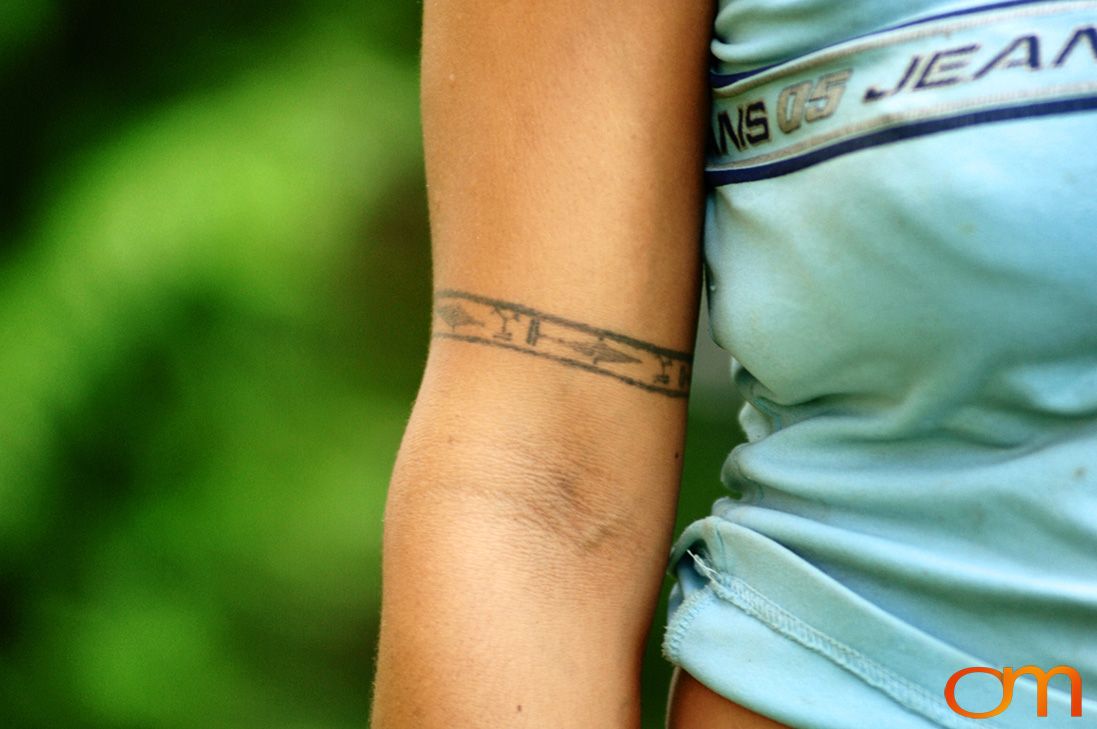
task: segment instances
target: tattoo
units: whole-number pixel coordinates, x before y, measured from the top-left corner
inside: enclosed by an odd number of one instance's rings
[[[460,291],[446,289],[435,292],[433,337],[485,344],[526,353],[613,378],[639,388],[673,397],[688,397],[692,359],[690,354],[667,349],[620,334],[538,311],[528,307]]]

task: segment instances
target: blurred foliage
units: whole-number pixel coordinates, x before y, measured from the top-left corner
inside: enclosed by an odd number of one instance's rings
[[[6,94],[0,180],[0,525],[0,725],[7,727],[362,727],[368,710],[377,617],[380,528],[385,486],[424,358],[428,323],[429,261],[416,103],[418,5],[374,0],[352,4],[321,0],[159,2],[11,0],[0,6],[0,89]],[[687,480],[702,481],[682,519],[705,512],[730,435],[697,425],[687,456]],[[647,725],[660,726],[668,668],[651,652]]]

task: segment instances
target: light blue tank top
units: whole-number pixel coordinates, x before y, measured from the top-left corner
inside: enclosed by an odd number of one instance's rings
[[[1048,718],[1034,714],[1042,687],[1030,678],[1018,681],[1012,706],[978,723],[957,712],[944,695],[949,677],[965,667],[1072,666],[1082,677],[1084,716],[1097,723],[1097,1],[934,2],[930,0],[722,0],[716,23],[713,114],[705,252],[712,336],[736,358],[732,378],[747,402],[740,419],[750,441],[731,452],[721,477],[731,494],[677,540],[671,560],[678,577],[665,653],[716,691],[795,727],[1071,727],[1072,684],[1063,676],[1050,680]],[[965,677],[954,686],[955,704],[972,712],[993,710],[1002,700],[1002,682],[984,673]]]

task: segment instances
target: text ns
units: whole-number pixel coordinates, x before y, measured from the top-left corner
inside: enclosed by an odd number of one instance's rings
[[[721,109],[716,113],[714,134],[715,150],[725,156],[733,149],[738,152],[770,142],[772,138],[771,118],[783,134],[793,134],[805,124],[810,124],[832,116],[837,111],[853,69],[843,69],[811,79],[784,86],[778,94],[772,113],[764,99],[758,98],[740,103],[732,109]]]

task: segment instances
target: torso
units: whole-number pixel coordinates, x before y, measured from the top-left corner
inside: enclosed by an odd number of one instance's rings
[[[667,725],[667,729],[787,729],[787,727],[730,701],[710,690],[680,668],[676,668],[671,684]]]
[[[700,609],[670,615],[670,659],[697,672],[717,691],[796,725],[924,727],[955,717],[941,692],[951,674],[967,665],[1063,665],[1097,673],[1097,598],[1091,590],[1097,515],[1097,251],[1094,242],[1096,157],[1089,150],[1097,125],[1097,2],[866,2],[721,0],[714,46],[717,66],[705,249],[711,333],[736,358],[735,383],[749,404],[741,418],[749,443],[733,450],[720,475],[730,494],[680,536],[672,560],[682,585],[674,605],[701,594]],[[688,681],[674,691],[670,729],[777,726]],[[776,679],[799,682],[796,698],[772,689]],[[868,724],[861,700],[879,702]]]

